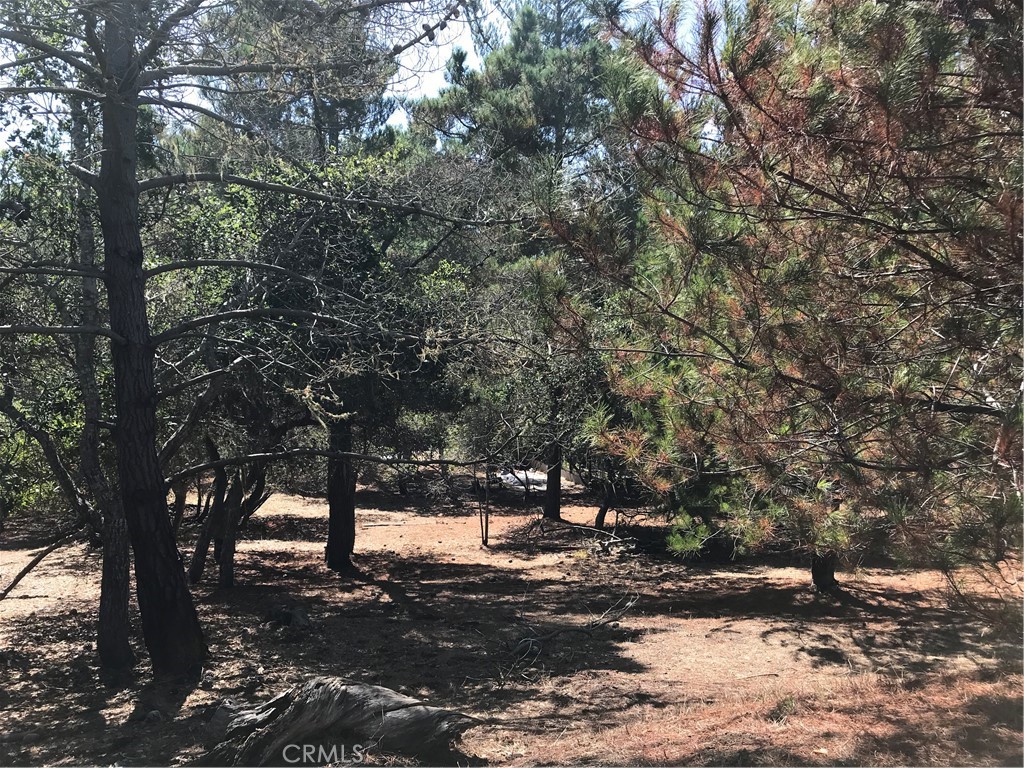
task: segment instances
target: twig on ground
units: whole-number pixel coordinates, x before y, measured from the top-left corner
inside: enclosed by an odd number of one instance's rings
[[[564,520],[560,521],[548,520],[542,519],[539,524],[539,529],[541,533],[548,533],[545,524],[549,524],[552,526],[551,530],[573,529],[588,533],[598,534],[608,537],[610,543],[626,543],[636,541],[631,537],[621,537],[613,532],[591,526],[575,524]]]
[[[544,643],[551,640],[560,635],[570,633],[579,633],[590,637],[593,631],[603,626],[615,623],[625,615],[636,603],[639,599],[639,594],[628,595],[624,596],[598,616],[583,625],[559,627],[543,634],[526,636],[519,640],[512,650],[519,662],[532,655],[534,661],[542,654]]]

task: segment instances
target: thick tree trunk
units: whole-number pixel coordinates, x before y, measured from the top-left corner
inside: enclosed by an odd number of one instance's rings
[[[561,479],[562,459],[561,446],[556,443],[550,447],[549,466],[547,471],[546,486],[543,508],[543,515],[544,519],[561,520]]]
[[[813,584],[820,591],[828,591],[836,588],[838,583],[835,577],[835,573],[837,562],[837,557],[835,553],[830,551],[822,554],[815,554],[812,559],[811,570]]]
[[[129,539],[121,501],[110,487],[100,459],[99,426],[103,413],[102,400],[96,373],[97,338],[89,333],[75,336],[76,372],[83,402],[83,426],[79,441],[80,470],[85,484],[99,511],[103,522],[103,560],[99,612],[97,624],[97,649],[101,665],[106,671],[130,669],[136,661],[130,645],[130,617],[129,610],[130,564]],[[87,187],[79,185],[76,207],[79,264],[87,271],[96,266],[96,248],[90,194]],[[100,325],[98,279],[84,274],[81,280],[80,322],[83,326]],[[87,118],[81,106],[76,104],[72,110],[71,136],[74,152],[88,166],[89,147]]]
[[[352,461],[347,459],[330,459],[328,466],[328,482],[327,493],[329,508],[329,523],[326,550],[326,561],[329,568],[339,573],[355,571],[351,558],[355,545],[356,472]],[[345,419],[331,422],[329,447],[331,451],[352,452],[352,425]]]
[[[97,639],[97,650],[102,668],[108,671],[117,672],[129,669],[134,665],[135,657],[130,645],[130,624],[129,603],[130,573],[129,537],[126,520],[123,514],[114,514],[107,518],[103,533],[104,543]],[[119,505],[115,499],[114,506]]]
[[[154,349],[148,320],[138,206],[136,134],[138,111],[135,83],[133,5],[125,3],[111,5],[105,18],[105,44],[109,78],[103,108],[103,149],[97,192],[105,255],[104,271],[107,287],[111,329],[120,339],[112,345],[117,428],[115,434],[118,476],[123,508],[134,554],[136,585],[144,638],[156,675],[197,673],[206,657],[206,647],[168,517],[164,480],[157,452]]]

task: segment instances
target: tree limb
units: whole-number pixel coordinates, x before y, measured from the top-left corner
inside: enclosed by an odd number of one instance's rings
[[[345,198],[289,185],[272,182],[267,182],[231,174],[210,172],[196,172],[162,176],[144,180],[139,183],[140,193],[175,185],[191,183],[210,183],[233,184],[267,192],[276,192],[356,208],[362,207],[371,208],[409,215],[419,215],[436,220],[453,224],[483,226],[494,226],[523,223],[528,220],[524,217],[505,219],[472,219],[444,214],[413,204],[392,203],[373,199]]]
[[[76,326],[59,326],[25,325],[16,325],[0,326],[0,335],[29,334],[47,335],[78,334],[93,334],[107,337],[117,343],[125,343],[124,338],[107,328],[86,325]]]
[[[175,28],[182,22],[199,11],[205,0],[187,0],[177,9],[166,16],[150,40],[137,56],[136,65],[140,71],[145,67],[168,41]]]
[[[159,450],[158,457],[161,464],[166,465],[174,456],[192,428],[223,388],[225,379],[219,376],[212,379],[205,390],[196,400],[186,417]],[[244,358],[238,358],[226,369],[215,373],[224,374],[237,362]]]
[[[6,40],[39,51],[50,58],[56,58],[92,78],[101,79],[101,73],[95,68],[90,65],[83,59],[69,52],[51,45],[31,35],[9,28],[0,30],[0,40]]]
[[[232,466],[237,466],[257,462],[269,462],[298,457],[315,457],[355,461],[392,466],[406,465],[411,466],[433,466],[466,467],[491,461],[494,456],[480,457],[465,461],[444,459],[422,460],[385,457],[351,452],[343,452],[309,448],[294,448],[281,451],[251,454],[222,459],[192,466],[176,473],[165,480],[168,485],[210,470]]]
[[[91,277],[103,280],[103,273],[99,270],[93,270],[76,267],[56,267],[31,265],[18,267],[6,267],[0,266],[0,274],[23,275],[42,275],[60,277]]]
[[[316,280],[293,270],[273,264],[236,259],[194,259],[169,262],[147,270],[143,273],[147,279],[157,275],[172,271],[188,269],[196,269],[204,267],[214,267],[237,268],[278,273],[309,285],[318,285]]]
[[[14,387],[7,383],[0,401],[0,412],[7,416],[19,429],[34,440],[39,446],[66,500],[78,516],[88,518],[89,504],[79,489],[65,463],[55,442],[49,433],[33,424],[28,418],[14,403]]]
[[[334,324],[347,325],[354,328],[358,326],[350,321],[335,317],[304,310],[281,308],[251,308],[226,311],[192,319],[152,337],[152,344],[158,345],[174,339],[190,331],[204,326],[236,319],[251,318],[293,318],[324,322]]]

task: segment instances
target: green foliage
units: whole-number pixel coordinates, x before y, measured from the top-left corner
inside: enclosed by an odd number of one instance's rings
[[[534,5],[524,4],[513,19],[507,42],[487,55],[479,72],[466,70],[464,52],[455,51],[448,67],[450,85],[435,98],[423,100],[413,108],[416,122],[433,129],[444,139],[455,139],[483,146],[496,162],[516,169],[526,159],[554,158],[560,164],[590,153],[602,121],[607,118],[607,107],[602,97],[603,71],[612,49],[597,37],[593,22],[588,20],[582,3],[576,1],[552,0]]]
[[[38,446],[4,417],[0,415],[0,531],[6,521],[25,515],[54,515],[65,510],[66,503],[57,484],[51,478],[50,470],[39,450]]]
[[[698,523],[694,518],[685,513],[680,513],[672,522],[672,528],[666,539],[667,548],[674,554],[681,556],[692,556],[700,553],[714,534],[710,526],[702,522]]]
[[[702,11],[690,36],[680,8],[669,6],[656,23],[632,28],[616,7],[607,14],[620,39],[619,56],[640,66],[611,72],[609,94],[641,176],[649,238],[622,264],[622,252],[609,253],[598,260],[621,288],[625,324],[604,345],[620,350],[607,358],[611,385],[625,403],[613,419],[607,410],[590,425],[601,447],[627,459],[650,489],[670,499],[695,487],[709,464],[738,478],[724,496],[700,488],[722,518],[718,528],[753,546],[785,539],[812,551],[851,551],[885,531],[890,544],[960,552],[961,562],[976,559],[1010,515],[971,499],[1020,497],[1019,435],[1009,425],[1019,409],[1019,294],[1003,290],[1020,284],[1020,215],[1019,110],[997,93],[1019,93],[1021,58],[1005,42],[1021,38],[1020,8],[1001,3],[997,24],[927,3],[778,3],[754,1]],[[706,518],[684,504],[671,545],[685,552],[704,537],[694,520]]]

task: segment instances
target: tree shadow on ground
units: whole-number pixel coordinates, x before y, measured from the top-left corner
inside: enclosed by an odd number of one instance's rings
[[[733,749],[708,749],[695,752],[689,765],[697,766],[727,766],[744,767],[767,766],[848,766],[861,765],[856,761],[847,761],[824,758],[812,761],[801,755],[784,749],[770,747],[764,748],[752,748],[746,747]],[[670,761],[642,761],[637,765],[648,766],[672,766],[677,764]]]
[[[822,666],[847,664],[857,657],[869,669],[903,664],[914,671],[940,668],[953,655],[993,656],[993,647],[975,625],[940,607],[936,595],[875,586],[852,586],[838,596],[816,595],[807,583],[761,576],[755,563],[683,563],[590,549],[580,558],[538,573],[503,564],[446,562],[432,557],[398,560],[378,551],[360,556],[361,576],[343,579],[328,571],[313,548],[240,551],[235,589],[221,590],[202,584],[195,591],[213,653],[199,692],[211,702],[228,695],[252,705],[315,675],[336,675],[392,688],[442,706],[503,718],[517,704],[533,701],[538,713],[516,722],[521,729],[549,730],[553,724],[599,718],[641,707],[656,708],[674,703],[657,694],[575,697],[557,682],[580,673],[617,672],[641,680],[650,669],[627,653],[640,634],[670,631],[670,620],[699,618],[720,620],[712,632],[750,632],[747,620],[769,620],[775,625],[761,634],[763,643],[793,642],[792,651]],[[67,650],[92,634],[85,617],[58,610],[14,629],[17,647],[30,649],[11,701],[31,713],[33,696],[46,698],[47,713],[32,713],[32,719],[64,730],[80,722],[101,734],[74,754],[79,761],[166,764],[172,756],[199,750],[207,714],[193,706],[184,716],[162,723],[182,705],[181,691],[132,689],[130,706],[142,719],[110,727],[102,713],[113,696],[91,684],[95,670],[61,682],[73,660],[85,652]],[[744,759],[738,751],[707,754],[705,764],[784,764],[793,757],[774,751]],[[1006,702],[978,700],[979,717],[1020,724],[1015,710],[1003,715]],[[637,599],[632,611],[618,620],[594,625],[594,618],[626,597]],[[29,762],[51,762],[60,757],[60,746],[44,733]],[[309,626],[284,623],[276,617],[280,606],[301,606],[310,618]],[[65,625],[68,634],[52,636],[52,627]],[[650,627],[652,617],[666,620],[662,628]],[[307,539],[322,541],[315,526]],[[160,737],[133,738],[140,730]],[[51,694],[58,684],[64,686],[58,699]],[[161,718],[146,720],[151,711],[161,712]]]
[[[969,699],[952,728],[946,723],[922,721],[912,702],[896,711],[877,712],[877,717],[887,726],[874,733],[860,735],[861,747],[872,753],[885,753],[905,765],[946,764],[1019,766],[1024,756],[1021,742],[1022,706],[1020,697],[983,695],[972,696],[955,688],[951,691],[955,699],[967,695]],[[945,738],[940,747],[936,743],[936,731],[944,726]],[[838,705],[839,712],[850,712],[849,705]]]
[[[93,739],[90,752],[96,762],[104,764],[121,761],[139,741],[139,734],[176,715],[198,681],[153,681],[147,664],[139,662],[132,671],[114,677],[101,672],[92,642],[82,642],[94,636],[94,617],[71,608],[29,616],[21,621],[13,634],[13,648],[3,651],[0,666],[4,666],[4,738],[0,739],[0,766],[33,765],[67,758],[77,734],[91,734]],[[130,710],[127,723],[119,726],[106,714],[109,709]],[[144,755],[149,765],[166,762],[148,750]],[[145,656],[136,637],[134,644],[137,658]]]
[[[573,582],[571,590],[558,578],[537,579],[514,569],[429,560],[391,562],[381,555],[364,558],[365,576],[324,589],[325,572],[317,563],[298,566],[285,555],[263,555],[239,569],[252,584],[223,595],[224,605],[236,613],[252,611],[247,623],[262,621],[269,601],[302,600],[333,637],[358,636],[365,641],[326,666],[363,655],[389,660],[386,670],[377,672],[380,683],[397,682],[412,689],[441,690],[431,678],[438,669],[458,670],[477,703],[483,682],[498,690],[514,678],[517,684],[529,680],[529,669],[541,666],[546,674],[563,674],[585,667],[639,673],[644,669],[621,654],[622,645],[631,641],[635,629],[605,626],[578,632],[590,618],[611,606],[619,596],[615,587],[637,597],[636,610],[650,616],[720,619],[726,623],[719,630],[729,632],[729,622],[768,618],[779,625],[760,633],[764,642],[792,641],[793,653],[813,659],[813,666],[839,665],[868,669],[898,666],[913,672],[937,669],[952,655],[973,655],[988,660],[1014,647],[994,644],[975,625],[936,606],[936,596],[874,587],[854,587],[838,597],[818,595],[802,584],[771,582],[706,567],[634,572],[627,581],[599,578]],[[286,568],[291,575],[288,584],[274,583]],[[518,689],[521,696],[533,695],[528,685]],[[888,622],[885,633],[873,626],[880,621]],[[344,604],[335,602],[338,591],[347,595]],[[540,637],[541,652],[528,641]]]
[[[210,626],[239,625],[256,628],[262,639],[287,646],[293,660],[312,674],[357,675],[368,682],[448,697],[457,705],[487,708],[492,697],[495,705],[528,698],[536,691],[524,683],[533,675],[569,674],[585,666],[634,673],[644,669],[621,654],[618,648],[631,637],[631,631],[609,625],[584,629],[589,606],[559,580],[530,578],[521,573],[486,566],[425,560],[394,564],[377,555],[360,559],[363,574],[347,581],[330,575],[320,565],[287,563],[287,555],[262,553],[240,565],[237,573],[248,583],[229,591],[215,591],[201,601]],[[275,626],[269,619],[273,605],[301,603],[315,624],[306,632]],[[288,566],[290,579],[282,584],[277,571]]]
[[[866,670],[897,667],[910,673],[938,669],[948,657],[1009,658],[1015,651],[1014,643],[998,643],[983,635],[980,626],[941,607],[939,595],[854,585],[835,595],[818,595],[805,583],[757,579],[756,566],[721,568],[702,564],[636,568],[627,579],[608,573],[622,568],[620,561],[597,561],[588,579],[573,580],[571,590],[560,579],[537,579],[517,569],[440,562],[428,558],[392,562],[383,554],[361,559],[367,575],[353,581],[336,581],[317,562],[298,563],[287,553],[261,553],[239,565],[239,579],[245,584],[229,593],[214,593],[208,598],[245,612],[248,591],[254,595],[249,622],[264,620],[268,600],[314,602],[306,608],[328,621],[364,622],[357,635],[388,640],[370,642],[360,653],[387,657],[403,643],[410,644],[405,666],[431,663],[429,656],[421,657],[420,645],[430,649],[443,665],[465,671],[465,680],[499,683],[528,666],[515,651],[521,640],[560,631],[565,616],[581,625],[625,594],[637,595],[637,610],[649,616],[719,619],[726,622],[754,619],[770,620],[778,625],[761,632],[762,640],[792,646],[794,656],[809,658],[816,667],[834,665]],[[574,636],[548,645],[574,648],[574,653],[540,661],[550,674],[585,657],[592,666],[627,671],[618,661],[618,641],[628,642],[628,636],[601,628],[602,643],[569,627]],[[412,687],[434,689],[415,682],[421,674],[398,663],[393,677]],[[336,601],[339,592],[347,596],[343,604]],[[873,625],[886,621],[885,632]],[[325,578],[334,586],[325,592]]]

